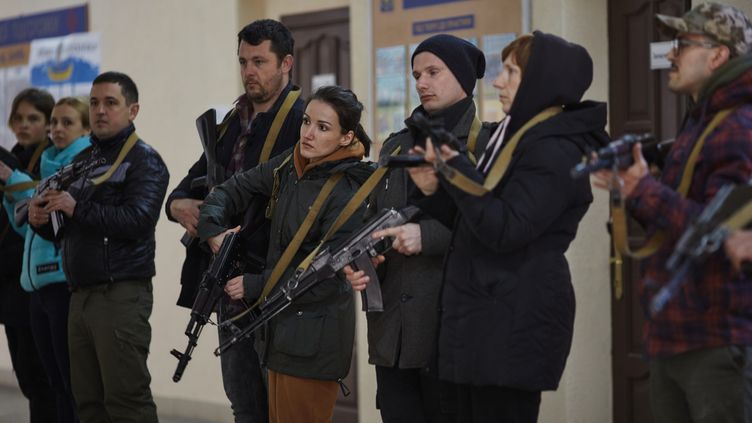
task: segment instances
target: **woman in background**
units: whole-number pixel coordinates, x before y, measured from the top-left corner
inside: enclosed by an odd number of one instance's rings
[[[75,405],[71,390],[67,331],[68,311],[70,296],[63,268],[60,248],[52,241],[44,239],[32,229],[29,224],[14,228],[25,238],[21,285],[24,290],[30,293],[30,319],[33,335],[49,381],[56,393],[57,401],[58,423],[76,422]],[[67,97],[59,100],[52,111],[51,123],[52,145],[42,153],[40,169],[42,179],[49,177],[62,167],[71,163],[76,155],[91,145],[89,139],[89,103],[81,98]],[[27,174],[15,170],[9,179],[8,183],[20,183],[32,180]],[[47,223],[49,214],[29,216],[34,225],[41,226]],[[34,191],[30,189],[13,196],[18,201],[30,199]],[[7,196],[3,202],[7,212],[12,215],[15,204]]]
[[[459,422],[493,422],[536,423],[542,391],[557,389],[571,347],[575,308],[575,298],[565,251],[576,235],[577,227],[593,199],[588,179],[572,179],[569,172],[585,154],[606,144],[606,104],[580,100],[592,81],[593,63],[585,48],[552,35],[536,32],[513,41],[502,52],[503,70],[495,82],[506,117],[496,128],[477,166],[447,146],[441,146],[440,155],[455,172],[438,173],[430,167],[408,169],[419,190],[418,206],[453,229],[453,237],[445,258],[438,354],[439,377],[457,384]],[[458,172],[477,184],[488,180],[485,189],[468,189],[468,184],[455,178]],[[436,162],[437,154],[428,141],[426,151],[416,148],[430,162]],[[500,181],[490,175],[503,175]]]
[[[35,344],[29,319],[29,295],[23,291],[19,282],[23,252],[23,238],[12,229],[13,215],[2,212],[0,216],[0,295],[0,322],[4,324],[14,372],[23,395],[29,400],[31,423],[56,422],[55,394],[49,384]],[[32,176],[28,179],[39,179],[40,156],[48,144],[48,135],[51,113],[54,106],[54,99],[48,92],[33,88],[29,88],[20,92],[13,100],[8,124],[18,143],[11,150],[20,164],[18,173],[25,172]],[[4,164],[0,164],[0,180],[3,184],[3,197],[13,197],[28,188],[14,184],[6,183],[14,171]]]

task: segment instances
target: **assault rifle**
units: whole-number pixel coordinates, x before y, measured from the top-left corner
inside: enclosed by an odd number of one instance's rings
[[[207,171],[206,175],[195,179],[191,181],[190,188],[192,189],[204,187],[207,193],[216,185],[224,181],[225,170],[223,166],[218,163],[216,157],[217,134],[216,115],[215,109],[209,109],[196,119],[196,124],[206,161]],[[186,231],[180,241],[187,248],[195,239]]]
[[[633,146],[638,143],[642,144],[643,155],[648,163],[656,164],[660,162],[662,158],[674,142],[674,139],[660,141],[656,141],[652,134],[647,133],[645,134],[626,134],[598,150],[594,158],[590,158],[574,167],[570,172],[572,178],[579,178],[602,169],[623,169],[631,166],[634,162],[632,154]]]
[[[420,212],[417,207],[409,206],[400,210],[388,209],[383,211],[331,252],[327,247],[317,254],[306,269],[299,269],[258,307],[254,308],[251,323],[244,328],[237,331],[235,336],[215,349],[214,353],[217,357],[233,345],[251,334],[287,307],[299,297],[321,281],[334,277],[338,271],[351,263],[356,270],[362,270],[371,278],[367,288],[363,292],[363,310],[368,311],[383,311],[383,305],[380,286],[371,258],[384,253],[390,248],[392,244],[382,239],[373,239],[372,234],[377,231],[402,225],[413,219]],[[221,325],[232,324],[228,319]]]
[[[720,248],[726,238],[733,229],[740,229],[728,226],[743,226],[749,222],[750,218],[737,220],[735,213],[752,201],[752,185],[746,185],[740,186],[726,185],[719,190],[714,198],[704,209],[694,223],[687,228],[678,241],[672,254],[666,262],[666,267],[673,275],[670,281],[655,294],[650,303],[650,312],[652,316],[660,312],[680,288],[682,283],[691,275],[690,270]],[[750,272],[749,263],[746,263],[743,272]],[[734,215],[734,223],[728,222]]]
[[[83,177],[96,167],[105,164],[106,160],[103,158],[74,162],[62,167],[55,173],[41,180],[37,185],[34,192],[33,197],[37,197],[42,195],[51,190],[60,191],[64,191],[73,183]],[[28,217],[28,210],[30,199],[24,199],[16,203],[14,210],[14,217],[16,226],[20,226],[24,224]],[[63,214],[59,211],[54,211],[50,213],[50,219],[55,237],[57,237],[64,224]]]
[[[190,313],[190,319],[184,334],[188,337],[188,345],[182,353],[174,348],[170,353],[178,359],[178,364],[173,377],[173,382],[178,382],[192,356],[193,351],[197,344],[198,339],[204,327],[208,322],[217,302],[224,293],[224,286],[231,277],[242,273],[242,255],[239,246],[239,233],[231,232],[226,235],[217,254],[213,256],[212,260],[200,283],[194,303]]]
[[[455,135],[445,129],[439,120],[429,118],[421,112],[415,112],[407,122],[408,129],[414,141],[414,144],[425,148],[425,140],[430,137],[434,146],[448,145],[453,149],[463,153],[467,151],[467,147],[458,141]],[[405,154],[383,156],[379,161],[379,166],[384,167],[413,167],[427,164],[422,155]]]

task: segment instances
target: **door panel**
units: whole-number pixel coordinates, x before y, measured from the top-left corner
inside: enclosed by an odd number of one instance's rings
[[[295,40],[294,57],[294,64],[292,74],[292,81],[301,87],[303,96],[309,96],[312,90],[312,80],[314,76],[319,75],[333,74],[335,84],[350,88],[350,51],[349,28],[349,8],[343,8],[335,9],[303,14],[283,16],[281,20],[291,31]]]
[[[610,133],[614,139],[628,133],[652,133],[659,139],[669,139],[674,137],[684,112],[684,102],[668,90],[666,81],[667,70],[655,71],[649,69],[649,42],[666,40],[667,36],[659,31],[654,17],[656,13],[680,15],[691,7],[688,0],[609,0],[609,17]],[[652,423],[648,393],[648,370],[642,354],[642,335],[643,316],[637,295],[637,285],[639,278],[639,262],[625,258],[621,268],[612,268],[612,312],[613,390],[614,400],[613,423]],[[631,222],[630,229],[630,242],[640,246],[645,240],[637,225]],[[620,273],[623,286],[619,290],[614,284],[616,270]],[[622,296],[615,296],[621,290]]]

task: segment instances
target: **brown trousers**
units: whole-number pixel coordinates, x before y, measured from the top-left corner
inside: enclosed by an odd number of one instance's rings
[[[268,389],[269,423],[327,423],[331,422],[337,397],[338,383],[335,381],[301,378],[276,372],[268,369]]]

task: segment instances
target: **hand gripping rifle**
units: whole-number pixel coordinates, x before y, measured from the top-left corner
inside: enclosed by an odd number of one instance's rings
[[[408,129],[414,141],[414,145],[424,148],[426,139],[430,137],[435,149],[443,145],[448,145],[453,149],[462,153],[467,153],[467,146],[459,142],[455,135],[444,129],[442,122],[436,119],[431,119],[421,112],[415,112],[412,117],[408,121]],[[387,155],[382,157],[379,161],[379,166],[395,168],[398,167],[412,167],[421,166],[427,164],[422,155],[408,154],[401,154],[397,155]]]
[[[364,309],[368,303],[376,305],[381,304],[381,290],[371,258],[384,253],[392,246],[383,239],[373,239],[372,234],[377,231],[402,225],[413,219],[420,212],[417,207],[409,206],[400,210],[386,209],[372,219],[367,224],[332,251],[326,248],[317,254],[306,269],[299,269],[255,310],[250,325],[236,332],[235,336],[215,349],[214,353],[217,357],[237,342],[248,336],[261,327],[315,285],[324,280],[334,277],[336,273],[349,264],[353,264],[356,269],[363,270],[370,279],[364,298]]]
[[[666,263],[666,267],[673,275],[670,281],[655,294],[650,303],[650,315],[655,315],[660,312],[680,288],[682,283],[691,276],[690,270],[720,248],[726,238],[733,230],[740,229],[749,223],[752,219],[749,215],[752,202],[752,185],[744,185],[735,187],[731,185],[725,185],[718,191],[716,195],[699,216],[684,232],[677,243],[673,252]],[[745,264],[744,273],[750,272],[749,263]]]
[[[64,191],[73,183],[83,177],[96,167],[105,164],[106,160],[103,158],[74,162],[62,167],[55,173],[41,180],[37,185],[34,192],[33,197],[37,197],[42,195],[51,190],[60,191]],[[16,203],[14,210],[14,217],[16,226],[20,226],[24,224],[28,217],[28,210],[30,199],[24,199]],[[57,237],[64,224],[63,214],[59,211],[54,211],[50,213],[50,219],[55,237]]]
[[[188,344],[184,352],[173,349],[171,352],[179,361],[173,377],[173,382],[179,382],[193,352],[203,328],[209,321],[217,302],[224,293],[224,287],[227,281],[233,276],[242,273],[242,250],[239,246],[239,234],[231,231],[224,238],[218,253],[214,255],[211,262],[200,283],[194,303],[190,313],[190,319],[184,334],[188,337]]]
[[[639,135],[635,134],[626,134],[598,150],[594,158],[587,158],[584,162],[577,165],[571,169],[570,173],[572,178],[576,179],[597,171],[604,169],[624,169],[632,165],[634,161],[632,153],[633,146],[638,143],[642,144],[643,155],[648,163],[655,164],[660,163],[663,157],[674,142],[674,139],[660,141],[656,141],[653,135],[649,133]]]
[[[215,152],[218,140],[217,134],[216,115],[215,109],[209,109],[196,119],[196,125],[206,161],[207,171],[206,175],[192,180],[190,186],[191,189],[202,187],[206,187],[206,193],[210,192],[213,187],[225,180],[225,170],[223,166],[218,163]],[[180,241],[187,248],[195,239],[186,231]]]

